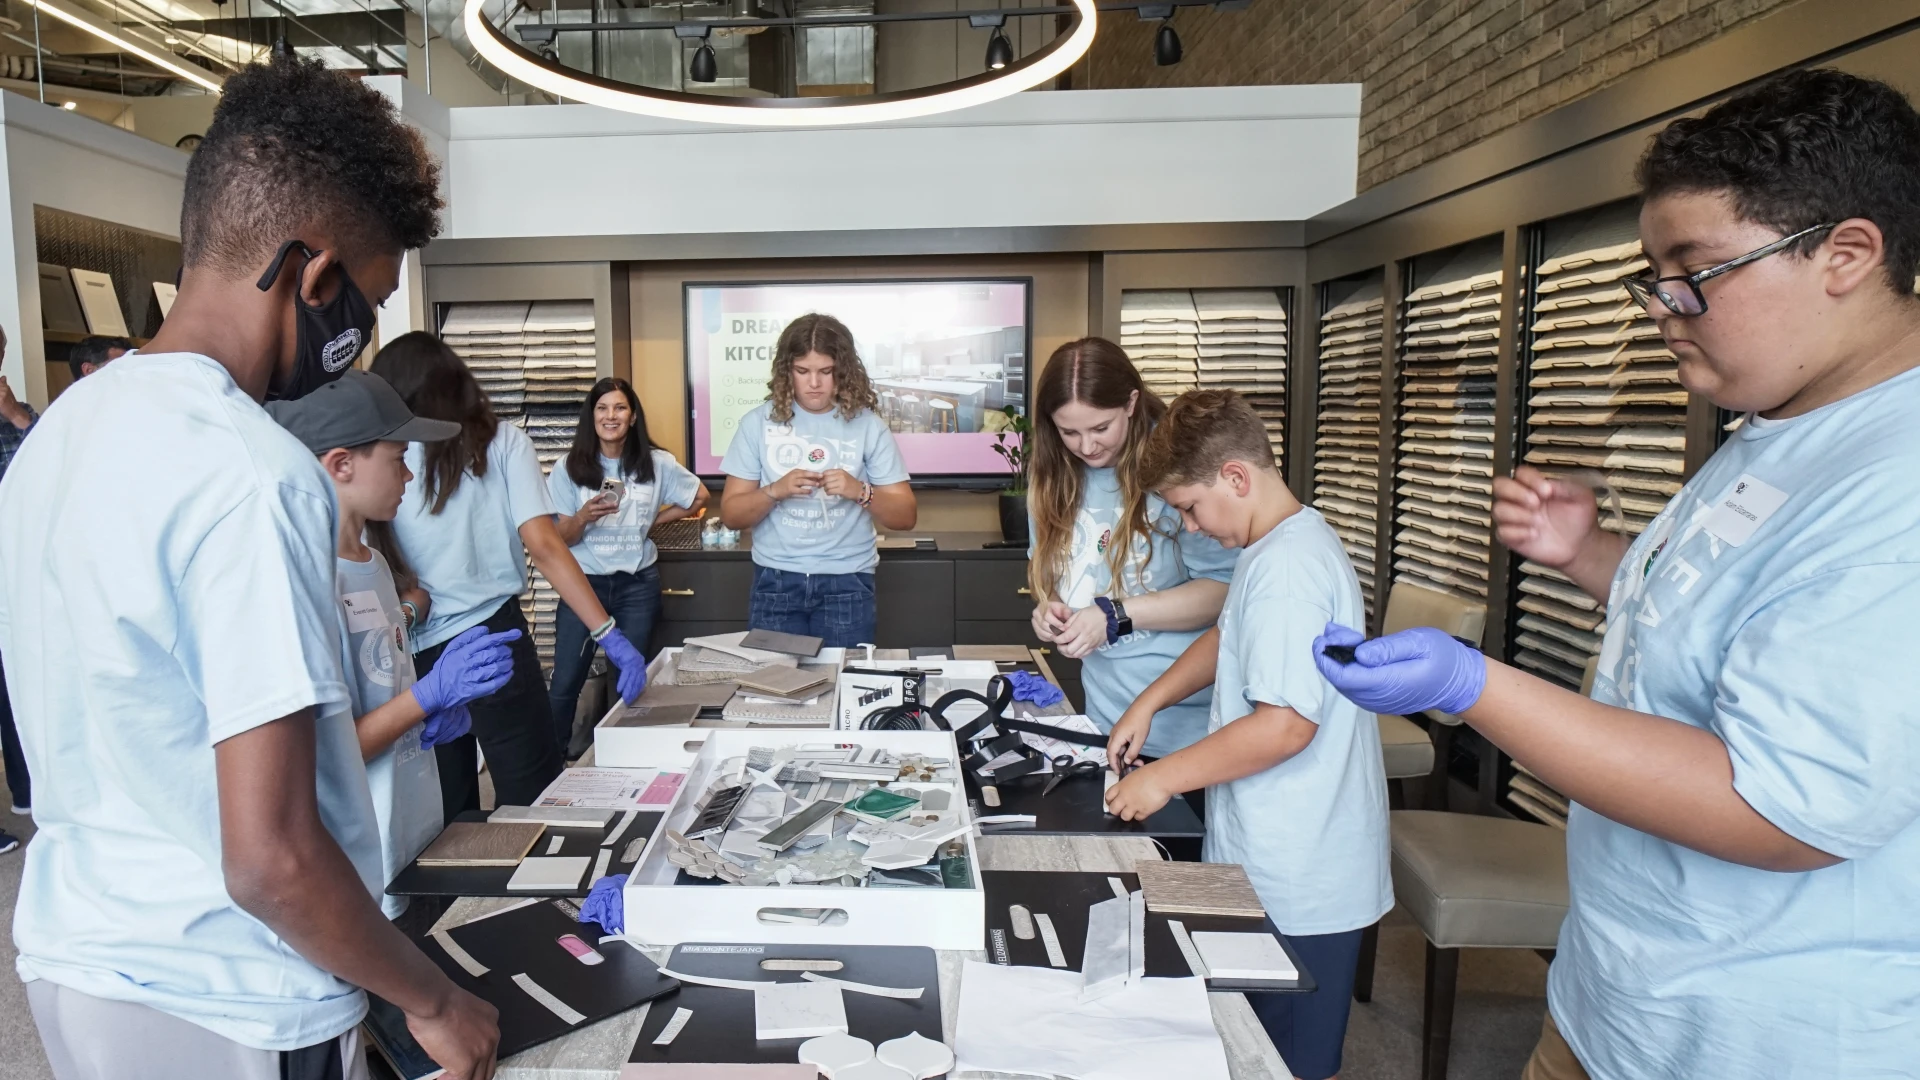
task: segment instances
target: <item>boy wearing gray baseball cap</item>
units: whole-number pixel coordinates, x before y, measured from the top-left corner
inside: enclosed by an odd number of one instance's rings
[[[471,721],[465,704],[503,687],[512,673],[512,659],[505,643],[519,636],[517,629],[490,636],[479,626],[453,640],[440,661],[425,677],[416,679],[407,637],[428,599],[416,589],[387,524],[396,514],[411,474],[403,459],[408,442],[438,442],[460,434],[458,424],[415,417],[388,383],[366,371],[350,370],[337,380],[299,399],[267,403],[269,414],[317,455],[336,491],[339,508],[336,575],[356,729],[381,832],[384,879],[390,883],[443,829],[442,799],[433,746],[466,733]],[[406,897],[382,896],[382,909],[391,920],[406,911]],[[409,600],[401,601],[395,570],[408,580]]]

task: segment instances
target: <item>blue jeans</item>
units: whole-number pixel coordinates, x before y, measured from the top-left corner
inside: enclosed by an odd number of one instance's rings
[[[1363,929],[1331,934],[1287,937],[1304,966],[1316,981],[1316,990],[1308,994],[1284,993],[1251,993],[1245,996],[1285,1063],[1299,1080],[1323,1080],[1339,1073]]]
[[[806,574],[756,566],[748,619],[751,628],[822,637],[825,647],[846,647],[874,642],[876,618],[874,575],[870,573],[827,574]]]
[[[599,646],[590,638],[590,629],[563,603],[556,612],[554,662],[549,698],[552,724],[564,758],[571,738],[578,701]],[[649,566],[634,573],[619,572],[609,575],[587,575],[587,580],[606,611],[615,619],[617,629],[644,657],[652,630],[660,610],[660,581],[657,566]]]

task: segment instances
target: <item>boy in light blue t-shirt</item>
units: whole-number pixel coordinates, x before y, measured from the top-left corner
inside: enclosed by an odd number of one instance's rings
[[[1376,719],[1335,692],[1312,663],[1310,644],[1329,620],[1359,619],[1363,609],[1358,582],[1337,536],[1319,513],[1298,503],[1274,466],[1264,426],[1249,406],[1232,391],[1193,391],[1176,399],[1142,451],[1142,480],[1183,515],[1187,530],[1205,532],[1226,547],[1241,549],[1222,615],[1124,714],[1109,737],[1109,759],[1120,764],[1139,760],[1157,711],[1211,683],[1213,692],[1209,734],[1194,745],[1133,771],[1108,791],[1108,810],[1126,820],[1144,819],[1177,794],[1207,787],[1206,861],[1242,864],[1273,921],[1290,940],[1319,986],[1313,994],[1255,995],[1248,998],[1296,1078],[1323,1080],[1338,1073],[1362,931],[1391,909],[1385,781]]]

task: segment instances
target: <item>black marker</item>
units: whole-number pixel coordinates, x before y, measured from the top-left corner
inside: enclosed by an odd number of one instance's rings
[[[1340,645],[1330,644],[1323,647],[1322,654],[1343,665],[1352,665],[1355,661],[1355,645]]]

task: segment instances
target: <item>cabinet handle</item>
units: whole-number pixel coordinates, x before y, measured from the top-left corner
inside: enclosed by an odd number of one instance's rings
[[[1023,586],[1016,589],[1017,595],[1024,596],[1031,596],[1031,590],[1027,587]]]
[[[693,597],[696,591],[692,589],[662,588],[662,596],[685,597]]]

